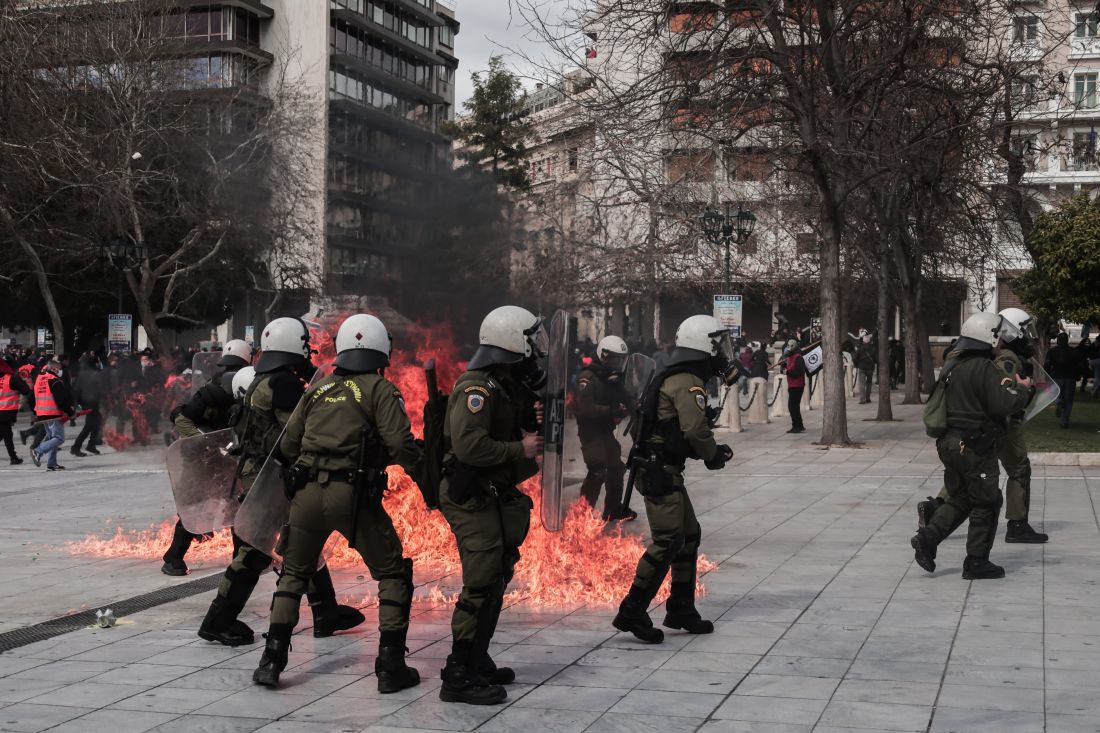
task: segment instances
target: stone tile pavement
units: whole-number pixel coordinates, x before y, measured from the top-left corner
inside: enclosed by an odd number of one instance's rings
[[[689,487],[704,529],[703,550],[720,568],[705,577],[708,594],[698,605],[718,626],[713,636],[693,637],[673,631],[661,646],[645,646],[609,627],[613,609],[579,607],[540,609],[521,604],[505,609],[493,657],[518,669],[507,706],[484,708],[442,704],[437,697],[439,669],[448,650],[449,608],[417,603],[410,633],[411,660],[426,680],[418,687],[396,695],[378,696],[371,673],[376,642],[372,607],[361,630],[320,641],[299,632],[282,689],[273,692],[250,684],[261,647],[225,648],[196,639],[195,630],[210,598],[205,593],[123,618],[114,629],[85,629],[0,654],[0,731],[202,731],[210,733],[421,730],[766,733],[905,731],[1014,733],[1100,731],[1100,529],[1095,508],[1100,468],[1035,467],[1032,522],[1051,532],[1052,542],[1042,547],[997,544],[994,557],[1009,571],[1005,581],[962,581],[963,535],[958,533],[940,549],[940,569],[931,577],[915,565],[907,541],[915,527],[915,500],[940,489],[939,465],[914,407],[897,407],[898,423],[869,423],[870,410],[852,405],[850,428],[862,448],[822,450],[811,444],[820,412],[807,415],[808,435],[788,436],[785,421],[726,436],[738,455],[722,474],[692,469]],[[160,575],[156,564],[69,557],[52,547],[101,528],[107,516],[137,527],[172,513],[158,452],[147,451],[77,466],[63,477],[19,469],[0,469],[0,577],[8,593],[0,605],[0,628],[8,629],[178,582]],[[273,580],[267,575],[253,596],[244,620],[263,629]],[[373,587],[359,571],[336,572],[337,588],[350,595]]]

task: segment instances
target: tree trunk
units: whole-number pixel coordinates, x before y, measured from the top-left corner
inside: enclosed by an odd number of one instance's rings
[[[140,322],[145,329],[148,340],[155,352],[158,360],[166,358],[170,351],[169,346],[156,321],[156,316],[151,303],[155,282],[147,260],[140,265],[141,275],[140,281],[133,270],[126,270],[125,274],[127,282],[134,297]]]
[[[889,268],[890,250],[885,246],[880,249],[879,273],[876,279],[877,287],[876,328],[878,335],[878,371],[879,375],[877,421],[893,421],[891,399],[890,368],[890,347],[886,335],[888,331],[890,316],[889,287],[890,283]]]
[[[918,315],[917,320],[919,347],[922,367],[920,380],[921,390],[924,394],[930,394],[936,381],[931,349],[926,321]],[[923,277],[918,277],[916,284],[916,305],[918,314],[923,313],[924,300],[923,295]]]
[[[905,331],[905,392],[902,404],[921,404],[919,369],[920,352],[919,337],[920,329],[918,325],[919,315],[915,293],[910,289],[903,289],[903,297],[902,312]]]
[[[36,283],[51,320],[51,328],[53,332],[55,353],[64,353],[66,349],[66,343],[63,322],[55,301],[44,265],[37,251],[32,244],[17,232],[14,219],[6,208],[0,206],[0,217],[11,230],[13,238],[18,242],[30,261],[35,274]]]
[[[822,348],[824,359],[822,370],[825,390],[821,444],[849,444],[850,440],[847,430],[846,403],[843,374],[843,361],[841,357],[840,288],[840,249],[841,233],[839,223],[839,211],[826,211],[823,242],[821,249],[821,289],[820,294],[822,325]]]

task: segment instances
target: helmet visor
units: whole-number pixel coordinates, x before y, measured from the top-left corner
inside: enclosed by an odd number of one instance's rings
[[[534,324],[529,328],[524,331],[524,335],[532,349],[534,358],[543,358],[548,354],[549,348],[549,341],[547,333],[544,327],[542,318],[537,318]]]
[[[1011,343],[1021,339],[1027,341],[1034,342],[1038,340],[1036,329],[1032,319],[1026,320],[1019,324],[1015,324],[1006,318],[1003,321],[1002,340],[1006,343]]]
[[[716,348],[715,355],[723,358],[728,362],[733,361],[736,357],[736,349],[733,343],[729,330],[724,329],[710,334],[709,335]]]
[[[627,358],[627,354],[616,353],[604,351],[599,354],[600,362],[607,368],[612,371],[621,373],[625,370]]]

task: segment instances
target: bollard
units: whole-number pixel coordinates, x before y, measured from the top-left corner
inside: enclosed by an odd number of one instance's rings
[[[768,392],[768,380],[762,377],[755,377],[750,380],[750,395],[756,389],[756,395],[749,410],[748,424],[765,424],[769,423],[767,402],[771,395]]]
[[[719,425],[724,428],[736,433],[743,432],[741,421],[741,411],[739,405],[740,394],[739,385],[736,384],[727,388],[726,397],[722,412],[719,418]]]
[[[787,402],[787,379],[785,374],[776,374],[768,392],[769,398],[773,395],[777,395],[775,402],[770,408],[769,417],[774,418],[789,417]]]

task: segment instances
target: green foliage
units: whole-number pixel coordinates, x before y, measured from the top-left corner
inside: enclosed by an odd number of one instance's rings
[[[527,163],[530,151],[526,144],[533,136],[532,126],[524,111],[527,97],[518,78],[505,68],[503,60],[498,55],[490,58],[488,72],[473,72],[474,94],[463,104],[468,113],[467,119],[448,125],[446,132],[464,143],[470,149],[462,155],[472,165],[488,164],[494,178],[501,184],[519,189],[527,189],[530,184],[527,169]]]
[[[1014,286],[1024,301],[1037,313],[1055,320],[1062,318],[1080,323],[1100,321],[1100,245],[1100,202],[1092,201],[1086,193],[1075,197],[1056,210],[1042,214],[1037,220],[1028,243],[1035,260],[1033,269],[1018,278]]]

